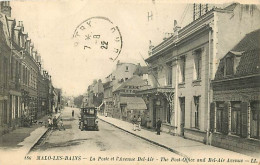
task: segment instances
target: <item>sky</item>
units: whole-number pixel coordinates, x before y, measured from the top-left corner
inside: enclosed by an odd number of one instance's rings
[[[48,71],[52,78],[53,85],[58,88],[62,88],[64,95],[76,96],[86,92],[88,86],[92,83],[94,79],[101,79],[104,83],[104,78],[110,74],[115,68],[117,60],[124,62],[146,65],[143,59],[148,57],[149,41],[151,40],[152,44],[156,45],[163,41],[164,33],[173,33],[174,20],[176,20],[181,27],[190,22],[192,18],[192,8],[191,3],[175,3],[178,1],[172,1],[142,0],[137,1],[133,0],[129,1],[110,0],[109,2],[106,0],[57,0],[23,1],[11,1],[12,12],[12,16],[17,21],[22,21],[26,32],[28,32],[29,36],[32,40],[36,49],[40,54],[43,61],[43,68]],[[116,61],[109,60],[111,52],[104,52],[100,53],[98,50],[87,51],[78,47],[74,46],[75,41],[73,37],[74,32],[79,25],[84,21],[93,17],[107,17],[114,25],[118,27],[122,37],[122,49]],[[104,35],[108,34],[105,24],[103,29],[98,27],[97,31]],[[148,20],[148,12],[153,14],[152,19]],[[185,9],[188,9],[186,15],[183,14]]]

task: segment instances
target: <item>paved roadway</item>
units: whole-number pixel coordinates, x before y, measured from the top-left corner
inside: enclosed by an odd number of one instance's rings
[[[63,111],[61,115],[66,129],[65,131],[52,131],[43,144],[37,146],[31,155],[49,155],[55,153],[55,155],[80,155],[84,158],[85,157],[89,157],[89,155],[106,156],[110,157],[115,156],[120,156],[124,157],[135,156],[145,157],[152,156],[156,158],[160,159],[161,156],[170,157],[181,157],[165,149],[150,143],[144,140],[127,133],[104,122],[99,120],[99,131],[81,131],[78,127],[78,123],[79,109],[66,107]],[[71,117],[72,108],[75,112],[74,118]]]

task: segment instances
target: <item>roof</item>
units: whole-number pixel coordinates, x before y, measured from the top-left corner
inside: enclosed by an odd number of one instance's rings
[[[260,73],[260,29],[257,30],[252,32],[248,34],[230,51],[221,59],[215,76],[215,80],[229,79],[231,78],[247,76],[251,75],[258,74]],[[225,66],[225,59],[231,56],[236,57],[240,57],[239,63],[238,64],[236,68],[236,72],[234,74],[227,77],[224,76]]]
[[[238,4],[239,3],[233,3],[224,8],[224,10],[229,10],[233,11]]]
[[[120,104],[127,104],[127,109],[132,110],[145,110],[147,109],[146,105],[144,101],[141,97],[120,97]]]
[[[0,21],[2,25],[1,26],[1,30],[0,35],[1,41],[0,39],[1,43],[6,43],[4,44],[9,45],[9,37],[8,26],[7,22],[6,17],[4,14],[0,13]]]
[[[253,50],[255,49],[259,49],[260,45],[260,29],[254,31],[250,33],[249,33],[232,49],[232,51],[237,51],[237,52]]]
[[[146,81],[145,81],[140,77],[136,75],[134,75],[134,76],[124,82],[119,86],[115,89],[114,88],[113,92],[123,89],[128,86],[133,86],[140,87],[145,86],[147,85]]]

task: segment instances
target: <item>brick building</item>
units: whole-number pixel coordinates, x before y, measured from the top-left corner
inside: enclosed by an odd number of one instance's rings
[[[10,44],[8,40],[8,30],[5,22],[6,20],[6,16],[0,12],[0,134],[6,132],[11,125],[11,113],[9,110],[9,76],[10,68],[9,61],[11,53]],[[1,1],[1,11],[4,4]]]
[[[5,133],[12,129],[18,126],[23,126],[23,119],[28,118],[32,121],[38,117],[42,116],[42,109],[38,109],[40,103],[39,98],[41,94],[38,92],[42,92],[47,89],[47,93],[51,93],[50,87],[43,89],[38,89],[38,87],[43,86],[47,83],[37,84],[42,79],[41,74],[41,64],[40,57],[30,39],[27,33],[25,33],[23,23],[22,21],[17,21],[11,17],[11,7],[9,1],[0,1],[0,36],[1,34],[0,45],[1,48],[0,53],[0,78],[1,76],[0,85],[0,133]],[[50,77],[48,74],[49,81],[47,82],[49,87],[51,83]],[[48,102],[51,102],[52,97],[47,96]]]
[[[211,105],[210,119],[211,131],[213,132],[212,139],[212,145],[224,148],[246,154],[260,154],[260,76],[260,29],[248,34],[232,49],[221,59],[215,78],[212,82],[213,90],[213,102]]]

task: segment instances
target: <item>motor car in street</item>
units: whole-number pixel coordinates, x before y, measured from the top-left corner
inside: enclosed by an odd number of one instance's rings
[[[94,130],[98,131],[99,130],[98,127],[97,112],[97,108],[95,107],[85,107],[80,109],[81,113],[80,111],[79,124],[79,129],[81,129],[81,131],[86,130]]]

